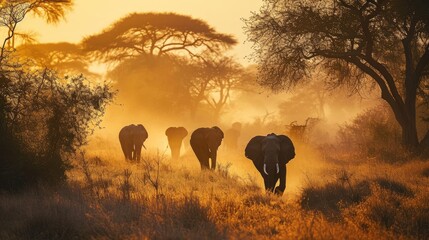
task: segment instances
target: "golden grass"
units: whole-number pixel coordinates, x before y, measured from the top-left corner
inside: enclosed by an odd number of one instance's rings
[[[40,188],[30,192],[0,195],[0,239],[427,239],[429,235],[429,179],[426,172],[429,167],[429,162],[415,160],[402,164],[388,164],[372,159],[350,162],[340,156],[320,157],[313,151],[304,147],[298,147],[302,155],[288,164],[288,189],[282,198],[262,191],[262,180],[251,164],[238,153],[233,154],[220,152],[220,165],[216,172],[200,171],[198,163],[192,154],[187,153],[180,162],[172,162],[165,154],[157,152],[146,153],[139,164],[126,163],[119,154],[97,152],[98,157],[88,156],[75,160],[76,168],[69,172],[68,184],[54,189]]]

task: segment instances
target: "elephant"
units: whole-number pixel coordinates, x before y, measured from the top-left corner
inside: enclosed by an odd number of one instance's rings
[[[225,145],[228,150],[236,150],[238,146],[238,140],[240,136],[241,132],[242,125],[238,122],[234,122],[232,125],[232,127],[225,132]]]
[[[191,135],[190,144],[194,152],[200,163],[202,170],[208,169],[215,170],[216,166],[217,155],[217,151],[224,137],[223,131],[219,127],[215,126],[210,128],[199,128],[194,131]],[[211,166],[209,163],[209,159],[211,159]]]
[[[188,131],[183,127],[170,127],[166,129],[165,134],[166,135],[168,139],[168,143],[171,151],[171,155],[173,160],[178,160],[180,156],[180,151],[182,144],[183,139],[188,135]]]
[[[277,135],[273,133],[264,136],[255,136],[250,140],[245,149],[245,155],[248,159],[252,160],[255,166],[263,178],[266,191],[273,192],[278,195],[282,196],[286,186],[286,164],[295,157],[295,148],[290,138],[284,135]],[[276,187],[277,182],[280,178],[280,184]]]
[[[123,152],[126,160],[135,161],[140,161],[141,155],[141,151],[142,145],[145,149],[144,142],[148,137],[148,133],[142,124],[136,125],[132,124],[122,128],[119,133],[119,139],[121,146]]]

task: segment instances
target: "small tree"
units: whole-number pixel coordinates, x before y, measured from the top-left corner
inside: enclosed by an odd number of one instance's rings
[[[197,108],[200,103],[205,103],[213,113],[214,118],[218,120],[222,111],[230,99],[232,90],[240,85],[242,78],[241,78],[243,71],[242,66],[233,59],[228,57],[224,57],[220,58],[207,58],[203,61],[192,64],[194,74],[192,76],[189,80],[188,85],[189,93],[192,99],[191,114],[193,116]]]
[[[417,93],[428,81],[429,67],[429,2],[424,0],[331,0],[327,1],[281,0],[265,0],[264,7],[245,21],[249,40],[255,44],[255,58],[259,61],[260,83],[276,90],[288,89],[299,83],[320,65],[334,76],[331,80],[336,85],[348,85],[358,89],[364,84],[369,82],[378,86],[381,92],[381,97],[388,103],[401,127],[403,144],[412,150],[429,147],[429,129],[419,142],[416,125],[416,103],[418,99]],[[427,90],[422,95],[428,95]]]

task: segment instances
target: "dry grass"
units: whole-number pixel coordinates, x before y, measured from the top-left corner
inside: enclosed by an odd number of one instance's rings
[[[346,160],[339,156],[331,156],[342,161],[331,161],[325,157],[319,164],[326,166],[322,174],[309,175],[303,171],[297,180],[288,175],[288,181],[299,181],[307,174],[307,182],[295,196],[290,192],[281,198],[262,192],[260,178],[243,175],[244,170],[235,171],[241,163],[232,157],[226,162],[222,162],[217,172],[200,171],[194,159],[186,157],[179,163],[173,163],[159,152],[144,155],[144,160],[138,164],[125,163],[121,158],[105,156],[76,160],[77,168],[69,173],[70,179],[68,185],[53,189],[40,188],[36,191],[12,195],[0,194],[0,239],[427,239],[429,235],[429,179],[423,175],[429,168],[429,162],[417,161],[392,165],[371,159],[363,160],[358,164],[345,164]]]

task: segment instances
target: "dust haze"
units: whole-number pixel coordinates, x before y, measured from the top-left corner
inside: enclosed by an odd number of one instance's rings
[[[101,129],[97,129],[86,148],[90,155],[113,161],[118,163],[124,161],[118,137],[121,128],[130,124],[144,124],[149,136],[145,143],[146,149],[142,149],[142,156],[160,154],[166,163],[187,168],[196,171],[200,171],[199,163],[189,144],[190,135],[196,128],[218,126],[225,132],[225,137],[219,149],[218,163],[222,166],[228,166],[232,173],[244,179],[251,178],[263,186],[262,179],[250,160],[244,157],[244,149],[249,140],[256,135],[266,135],[270,133],[285,134],[291,137],[297,150],[296,157],[288,164],[287,185],[286,191],[291,193],[299,191],[309,175],[315,178],[315,174],[321,174],[328,166],[314,146],[329,144],[336,144],[338,127],[349,122],[363,111],[379,104],[376,90],[365,96],[357,95],[350,96],[350,91],[342,87],[333,92],[326,92],[327,87],[320,83],[304,86],[306,90],[287,93],[274,93],[259,86],[256,82],[257,75],[255,65],[242,66],[239,83],[230,89],[228,98],[217,116],[214,107],[205,101],[198,102],[196,107],[192,108],[193,97],[189,89],[177,85],[193,75],[185,70],[177,70],[168,63],[120,66],[106,76],[117,91],[116,99],[107,109],[101,125]],[[183,141],[180,160],[172,162],[165,131],[168,127],[184,126],[190,133]],[[227,132],[235,121],[242,124],[236,148],[230,149],[225,143],[229,137]],[[208,99],[215,101],[219,99],[219,89],[213,88],[205,93]],[[290,132],[293,125],[306,127],[302,135],[295,136]]]

